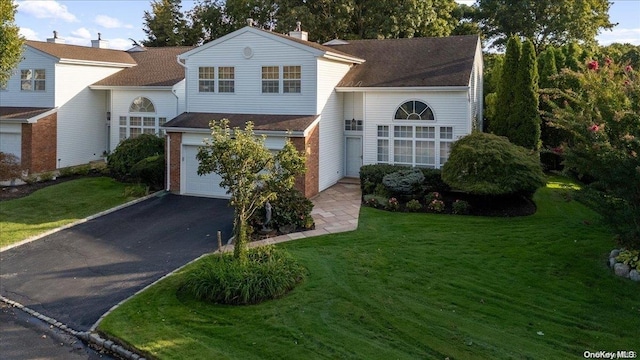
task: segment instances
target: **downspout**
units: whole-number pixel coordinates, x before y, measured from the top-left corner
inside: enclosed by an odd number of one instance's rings
[[[189,112],[188,101],[188,95],[187,97],[188,89],[188,66],[181,62],[179,58],[179,56],[177,56],[176,59],[177,63],[185,69],[185,112]]]

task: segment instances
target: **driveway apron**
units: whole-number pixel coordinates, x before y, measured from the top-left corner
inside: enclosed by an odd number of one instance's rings
[[[226,200],[191,197],[163,193],[145,201],[51,235],[41,239],[0,253],[0,294],[61,322],[78,331],[87,331],[110,308],[166,274],[203,254],[217,250],[217,231],[222,231],[223,242],[230,238],[232,230],[233,211]]]

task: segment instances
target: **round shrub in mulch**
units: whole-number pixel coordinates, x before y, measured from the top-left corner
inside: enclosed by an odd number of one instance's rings
[[[285,251],[272,246],[264,246],[250,249],[248,254],[249,260],[244,264],[235,259],[232,254],[218,254],[202,259],[186,274],[185,280],[179,291],[187,293],[200,300],[220,304],[239,305],[256,304],[268,300],[282,297],[290,291],[306,277],[306,269]]]

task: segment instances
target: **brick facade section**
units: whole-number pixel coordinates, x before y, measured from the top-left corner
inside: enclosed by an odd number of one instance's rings
[[[302,192],[307,198],[311,198],[319,193],[319,127],[317,124],[305,138],[292,138],[291,140],[297,150],[304,152],[306,157],[306,173],[296,179],[295,188]]]
[[[21,161],[23,168],[28,169],[29,173],[41,173],[56,170],[57,144],[57,112],[37,121],[36,123],[28,123],[22,124],[21,153]]]
[[[168,148],[166,152],[169,156],[169,191],[178,193],[180,192],[181,166],[181,161],[182,133],[167,133],[168,138],[166,142]]]

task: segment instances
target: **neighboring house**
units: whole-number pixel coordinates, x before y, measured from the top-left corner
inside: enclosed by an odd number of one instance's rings
[[[246,121],[254,121],[256,133],[267,135],[267,147],[279,150],[287,137],[307,156],[307,172],[296,186],[310,197],[334,184],[343,177],[357,177],[362,164],[386,163],[438,168],[448,159],[451,142],[482,126],[482,53],[478,36],[349,41],[335,40],[323,45],[306,41],[306,32],[296,31],[287,36],[250,27],[249,26],[182,54],[178,57],[184,64],[186,75],[185,111],[165,125],[168,138],[168,189],[182,194],[226,197],[226,192],[218,186],[219,179],[216,175],[198,176],[196,155],[198,147],[209,132],[209,121],[227,118],[235,126],[243,127]]]
[[[197,48],[132,48],[128,52],[39,42],[27,42],[25,57],[5,90],[0,90],[0,151],[20,152],[24,165],[36,158],[48,158],[52,139],[56,139],[55,165],[31,169],[41,171],[92,161],[112,150],[124,139],[143,133],[167,133],[167,189],[186,195],[228,197],[215,174],[197,176],[196,152],[210,134],[210,120],[229,119],[232,126],[244,127],[246,121],[254,121],[256,133],[266,135],[266,146],[275,151],[280,150],[288,137],[307,158],[307,172],[296,185],[309,198],[345,177],[357,177],[362,164],[386,163],[438,168],[447,160],[452,142],[482,126],[482,53],[478,36],[349,41],[335,40],[322,45],[307,41],[306,32],[296,31],[287,36],[251,27],[246,27]],[[45,74],[46,85],[40,90],[41,74]],[[30,78],[21,70],[32,70]]]
[[[103,93],[90,90],[88,86],[121,70],[137,65],[132,57],[126,52],[102,48],[104,41],[95,39],[93,47],[66,45],[55,35],[47,42],[27,41],[24,49],[23,58],[12,77],[0,91],[0,151],[14,154],[20,159],[23,167],[33,173],[50,171],[63,167],[82,164],[101,159],[107,148],[107,99]]]

